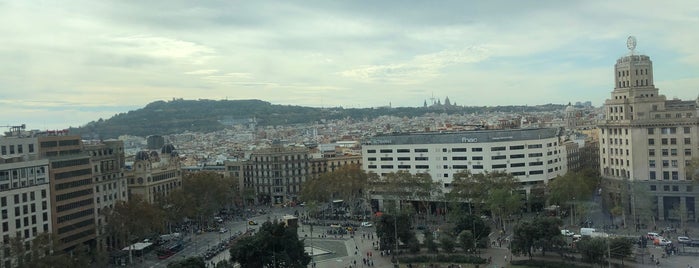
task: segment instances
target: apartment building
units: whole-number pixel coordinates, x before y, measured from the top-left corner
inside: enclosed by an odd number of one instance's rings
[[[605,118],[599,122],[600,171],[603,177],[603,201],[608,208],[621,206],[626,216],[636,222],[648,220],[643,214],[648,212],[650,217],[657,220],[668,220],[697,221],[696,213],[699,206],[699,188],[688,178],[686,170],[688,164],[699,156],[699,122],[698,111],[699,99],[686,101],[677,99],[667,99],[654,84],[653,64],[649,56],[633,54],[635,46],[630,46],[631,52],[617,60],[614,69],[614,88],[609,99],[605,101]],[[650,200],[650,204],[644,204],[646,200]]]
[[[118,244],[107,232],[107,223],[105,215],[106,210],[113,209],[116,203],[120,201],[128,201],[127,186],[127,182],[124,170],[125,158],[123,141],[115,140],[108,140],[104,141],[85,141],[85,150],[91,158],[93,183],[94,199],[96,210],[94,217],[96,224],[97,250],[110,249]]]
[[[561,130],[556,128],[488,130],[437,133],[433,132],[381,135],[372,137],[363,143],[362,152],[362,165],[364,170],[383,176],[391,172],[406,171],[413,174],[428,173],[434,181],[441,182],[445,191],[449,191],[454,175],[458,172],[467,170],[473,173],[482,173],[488,171],[502,171],[511,173],[520,181],[523,192],[530,194],[532,188],[543,185],[557,176],[565,174],[567,170],[565,146],[561,142]],[[382,199],[381,195],[373,198]]]
[[[93,246],[95,237],[95,215],[94,193],[92,182],[92,169],[89,155],[84,150],[80,136],[74,135],[69,135],[67,130],[45,132],[38,136],[38,149],[41,157],[46,157],[49,161],[50,190],[52,215],[52,222],[53,232],[58,239],[58,249],[67,251],[82,243]]]
[[[257,198],[257,203],[268,204],[284,204],[291,201],[296,201],[301,190],[302,185],[306,180],[309,173],[309,150],[304,147],[285,147],[278,141],[273,143],[271,147],[255,151],[250,154],[249,160],[244,162],[243,173],[243,191],[252,187]]]
[[[129,196],[138,195],[148,202],[153,203],[160,197],[166,196],[174,190],[182,187],[182,172],[179,157],[173,145],[167,144],[161,148],[160,152],[156,151],[141,151],[136,154],[133,162],[126,165],[127,188]]]
[[[29,245],[38,234],[51,232],[53,224],[52,218],[49,177],[49,160],[39,158],[37,138],[31,133],[23,132],[19,128],[17,132],[9,132],[4,137],[0,137],[0,236],[2,240],[0,244],[0,267],[15,267],[17,263],[18,253],[12,251],[12,242],[19,239],[22,244]]]

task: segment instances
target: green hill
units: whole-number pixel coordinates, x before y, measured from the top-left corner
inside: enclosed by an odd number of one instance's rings
[[[351,118],[359,120],[370,119],[383,115],[403,116],[410,117],[422,115],[426,113],[473,113],[498,111],[505,112],[528,112],[562,110],[564,105],[551,104],[535,106],[462,107],[457,106],[433,108],[435,107],[422,108],[405,107],[391,108],[385,107],[377,108],[345,109],[341,107],[329,108],[320,108],[286,105],[276,105],[260,100],[187,100],[178,99],[170,101],[158,101],[151,103],[140,109],[118,114],[106,120],[93,121],[79,128],[70,128],[71,133],[79,134],[86,138],[115,138],[124,134],[140,136],[173,134],[187,131],[208,132],[220,130],[226,127],[221,121],[242,120],[254,118],[258,125],[281,125],[318,122],[323,119],[328,120],[346,118]]]

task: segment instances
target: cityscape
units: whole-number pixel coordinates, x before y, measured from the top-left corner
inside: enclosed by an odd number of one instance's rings
[[[0,29],[9,38],[1,50],[0,101],[7,111],[0,128],[0,268],[69,267],[208,268],[517,267],[699,267],[699,59],[693,44],[697,7],[682,1],[657,5],[624,1],[553,2],[407,3],[392,1],[358,3],[313,1],[304,4],[268,1],[195,3],[163,1],[141,3],[76,1],[70,5],[29,1],[0,3],[0,15],[8,20]]]
[[[545,214],[559,220],[554,228],[566,231],[561,237],[589,234],[622,236],[660,230],[658,226],[684,232],[687,242],[669,236],[666,243],[677,243],[672,252],[693,259],[699,248],[694,249],[690,235],[698,227],[696,214],[699,191],[695,185],[699,175],[699,97],[694,100],[667,99],[654,84],[654,69],[650,56],[634,54],[635,37],[627,37],[628,55],[619,58],[613,68],[614,88],[602,107],[595,107],[588,101],[560,105],[560,109],[537,112],[483,112],[469,114],[445,113],[459,107],[448,99],[423,101],[423,115],[408,118],[386,115],[360,119],[348,118],[289,125],[260,125],[254,117],[222,120],[228,127],[219,131],[140,136],[124,135],[107,139],[86,139],[67,130],[32,130],[26,125],[9,126],[0,142],[0,198],[2,205],[3,267],[23,267],[64,252],[76,255],[89,253],[83,261],[99,266],[122,266],[153,267],[187,257],[200,257],[204,266],[226,267],[239,262],[242,267],[297,267],[295,263],[325,267],[358,265],[349,244],[358,248],[371,234],[379,237],[359,263],[370,267],[374,260],[370,253],[402,252],[395,241],[385,235],[385,217],[406,209],[413,213],[399,214],[409,227],[438,232],[450,223],[449,211],[467,204],[469,214],[478,212],[492,231],[473,241],[474,246],[485,238],[484,247],[497,242],[500,255],[516,253],[518,215]],[[264,222],[283,222],[282,228],[292,228],[307,248],[301,256],[273,259],[274,264],[250,263],[231,254],[244,250],[234,246]],[[505,188],[504,195],[514,197],[515,206],[496,209],[487,205],[495,201],[472,193],[473,186],[491,194]],[[343,257],[323,236],[306,238],[315,224],[317,232],[334,235],[330,242],[342,242],[349,248]],[[147,209],[160,209],[167,215],[153,223],[136,219],[154,217]],[[637,261],[645,249],[639,245],[626,254],[630,261]],[[559,186],[572,177],[582,178],[578,185]],[[173,207],[183,210],[194,209],[194,214],[178,214]],[[398,264],[402,257],[392,257],[383,262]],[[418,236],[427,245],[432,233]],[[132,220],[140,223],[135,229],[127,227]],[[189,267],[186,259],[176,267]],[[597,220],[594,211],[608,219]],[[193,251],[179,251],[195,244]],[[503,247],[501,238],[512,244]],[[543,227],[551,223],[534,221]]]

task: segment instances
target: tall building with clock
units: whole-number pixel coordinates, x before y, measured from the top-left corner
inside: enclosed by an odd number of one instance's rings
[[[618,59],[614,67],[614,89],[611,93],[611,98],[605,101],[605,118],[599,122],[600,170],[602,177],[602,194],[604,203],[608,211],[618,206],[626,225],[632,226],[657,220],[697,221],[696,213],[699,208],[699,185],[693,184],[691,178],[694,171],[688,171],[693,159],[699,158],[699,123],[698,100],[667,99],[654,85],[653,64],[649,56],[635,54],[636,38],[629,37],[627,43],[630,53]]]

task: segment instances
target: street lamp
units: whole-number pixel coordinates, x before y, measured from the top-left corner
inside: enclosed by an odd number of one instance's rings
[[[573,197],[572,208],[571,225],[572,226],[574,225],[575,217],[575,197]]]

